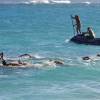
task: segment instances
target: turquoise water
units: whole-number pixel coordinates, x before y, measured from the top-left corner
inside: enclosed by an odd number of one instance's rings
[[[97,37],[100,37],[100,28],[99,30],[100,22],[100,5],[96,4],[87,5],[79,4],[68,4],[70,5],[62,4],[46,4],[48,5],[43,4],[31,5],[33,4],[27,5],[22,4],[17,5],[13,5],[7,4],[9,5],[0,5],[0,52],[4,52],[5,56],[9,58],[16,57],[21,54],[27,53],[41,57],[51,58],[55,59],[55,58],[63,60],[67,64],[63,66],[57,66],[56,68],[52,66],[44,66],[41,68],[26,68],[14,68],[0,67],[0,100],[45,100],[43,99],[50,100],[100,100],[100,77],[99,79],[100,73],[100,60],[98,59],[90,62],[82,61],[81,57],[88,55],[90,56],[94,56],[98,53],[100,53],[100,47],[98,46],[83,45],[75,44],[69,41],[73,34],[70,16],[72,14],[76,14],[80,15],[83,27],[82,30],[85,31],[88,26],[92,26],[95,32]]]

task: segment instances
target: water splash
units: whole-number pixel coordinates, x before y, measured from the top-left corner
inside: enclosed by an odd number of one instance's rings
[[[66,39],[65,42],[65,43],[69,43],[70,39]]]

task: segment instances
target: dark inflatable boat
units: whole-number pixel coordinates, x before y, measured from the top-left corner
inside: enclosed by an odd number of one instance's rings
[[[80,35],[77,35],[73,37],[70,39],[73,43],[74,42],[80,44],[93,45],[100,45],[100,38],[89,39],[84,36]]]

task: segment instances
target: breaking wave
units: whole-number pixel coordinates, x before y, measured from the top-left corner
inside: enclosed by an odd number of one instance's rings
[[[68,0],[30,0],[32,1],[27,1],[22,3],[29,4],[39,4],[37,3],[41,4],[39,3],[50,4],[70,4],[72,2]]]
[[[62,1],[56,0],[52,0],[52,3],[61,3],[70,4],[72,2],[68,0],[60,0]]]
[[[88,5],[92,3],[88,1],[87,2],[83,2],[84,4],[88,4]]]
[[[0,4],[66,4],[77,3],[88,4],[88,5],[92,3],[94,3],[92,2],[88,1],[79,2],[78,0],[72,1],[74,0],[4,0],[2,1],[0,0]],[[98,2],[94,2],[95,3],[96,3]]]
[[[28,4],[32,4],[43,3],[47,4],[50,3],[49,0],[31,0],[29,1],[28,1],[22,3]]]
[[[40,3],[49,4],[57,4],[55,3],[59,4],[62,3],[60,4],[64,3],[62,4],[70,4],[72,2],[69,0],[3,0],[5,1],[0,1],[1,4],[42,4]]]

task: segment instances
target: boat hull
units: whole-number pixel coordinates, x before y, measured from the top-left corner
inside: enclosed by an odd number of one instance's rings
[[[80,44],[93,45],[100,45],[100,38],[88,39],[86,37],[79,35],[77,35],[73,37],[70,39],[73,43],[74,42]]]

